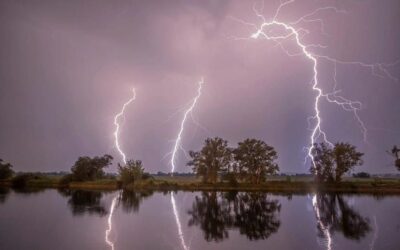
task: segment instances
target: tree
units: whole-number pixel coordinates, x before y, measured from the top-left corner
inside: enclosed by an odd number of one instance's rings
[[[119,173],[121,181],[122,181],[123,185],[127,185],[128,184],[133,183],[138,180],[142,179],[142,178],[144,174],[144,170],[143,166],[142,161],[138,160],[128,160],[125,166],[120,166],[122,165],[118,164]]]
[[[72,173],[72,179],[75,181],[91,181],[103,177],[105,173],[103,169],[111,165],[111,162],[114,158],[110,155],[105,154],[105,155],[101,157],[97,156],[93,158],[86,156],[78,158],[74,165],[71,169]]]
[[[395,145],[389,153],[395,158],[395,165],[400,172],[400,149]]]
[[[216,183],[218,178],[219,174],[228,172],[231,165],[232,159],[232,150],[228,146],[227,141],[217,137],[213,138],[207,138],[203,147],[199,152],[190,151],[189,154],[192,160],[187,163],[188,166],[193,166],[193,170],[197,176],[201,176],[203,178],[203,182],[207,182]]]
[[[252,139],[247,139],[244,141],[239,143],[237,148],[233,150],[235,162],[239,171],[241,177],[250,182],[257,184],[266,180],[266,175],[276,174],[279,170],[279,168],[275,161],[278,157],[277,153],[273,147],[260,140]]]
[[[356,166],[359,166],[363,164],[362,157],[364,154],[357,151],[355,146],[348,143],[336,143],[332,149],[325,143],[321,143],[319,144],[315,144],[311,153],[314,159],[313,164],[310,169],[310,172],[316,175],[318,181],[333,181],[340,182],[343,175],[347,172],[351,170]]]
[[[12,165],[9,163],[5,163],[1,158],[0,161],[0,180],[2,180],[10,178],[14,173],[14,171],[12,169]]]

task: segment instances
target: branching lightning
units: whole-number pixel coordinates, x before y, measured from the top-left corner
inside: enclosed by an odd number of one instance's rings
[[[173,211],[174,215],[178,230],[178,234],[180,239],[182,248],[185,250],[189,250],[189,249],[185,242],[184,235],[183,233],[181,224],[178,213],[176,206],[176,204],[173,192],[171,192],[171,202],[173,209]]]
[[[180,128],[177,136],[174,142],[174,146],[171,154],[171,158],[170,162],[171,166],[171,174],[173,174],[175,170],[176,166],[176,162],[177,151],[181,149],[182,149],[182,147],[181,142],[185,124],[189,114],[192,112],[198,100],[202,93],[202,87],[204,83],[204,79],[202,77],[201,79],[198,83],[197,95],[194,97],[190,105],[186,110],[184,114],[183,118],[180,124]]]
[[[310,23],[314,22],[320,24],[321,33],[326,35],[322,18],[313,18],[316,14],[322,11],[334,11],[337,13],[345,13],[345,11],[340,10],[335,7],[329,6],[316,9],[293,22],[284,22],[278,20],[279,14],[284,7],[295,2],[295,0],[289,0],[280,3],[272,19],[268,20],[259,12],[263,9],[263,5],[258,11],[255,4],[253,7],[254,14],[262,21],[260,25],[251,23],[235,18],[234,19],[246,25],[252,26],[256,31],[249,36],[251,37],[239,38],[235,37],[236,40],[263,39],[274,42],[276,46],[280,47],[288,56],[303,56],[311,62],[313,75],[311,80],[312,90],[316,93],[314,101],[314,115],[308,119],[313,121],[310,138],[310,145],[307,149],[307,155],[314,165],[315,163],[312,154],[314,145],[320,138],[331,146],[333,145],[328,139],[327,135],[322,128],[322,122],[320,106],[321,99],[325,99],[326,101],[337,105],[346,111],[353,113],[354,116],[361,129],[365,143],[367,139],[367,129],[364,123],[360,117],[359,112],[362,108],[361,102],[357,101],[353,101],[342,96],[337,88],[336,74],[337,64],[350,65],[355,65],[369,69],[374,76],[381,77],[386,77],[398,82],[398,79],[391,75],[387,68],[397,63],[388,64],[382,63],[372,63],[372,64],[355,61],[345,61],[336,59],[329,56],[319,54],[312,51],[312,48],[326,48],[326,46],[319,44],[307,44],[302,41],[303,37],[311,32],[304,28],[294,27],[302,23]],[[334,77],[333,75],[334,88],[332,92],[325,92],[320,85],[318,66],[321,60],[333,63],[334,67]],[[300,52],[292,53],[283,43],[283,41],[294,41]]]
[[[117,200],[117,197],[114,197],[112,201],[110,211],[107,222],[108,224],[108,229],[106,231],[105,236],[105,240],[107,244],[111,247],[111,250],[114,250],[114,242],[109,239],[111,238],[109,238],[112,228],[112,217],[114,213],[115,208]]]
[[[132,96],[127,102],[123,104],[123,106],[121,110],[114,118],[115,132],[114,130],[115,145],[118,151],[122,157],[124,164],[126,164],[126,156],[122,149],[121,149],[119,141],[120,127],[119,121],[120,117],[123,117],[124,113],[125,110],[128,105],[136,99],[136,92],[134,88],[132,90]]]

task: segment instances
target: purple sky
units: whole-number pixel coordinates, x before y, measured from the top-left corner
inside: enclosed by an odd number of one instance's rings
[[[16,170],[33,171],[69,170],[79,156],[109,153],[115,157],[115,162],[122,161],[114,145],[113,132],[113,117],[130,96],[132,85],[137,89],[137,100],[128,107],[121,133],[121,145],[128,158],[142,159],[146,169],[152,172],[170,170],[169,158],[163,158],[172,148],[182,114],[181,110],[196,93],[197,83],[202,75],[205,80],[203,93],[192,115],[204,128],[198,127],[190,119],[186,125],[183,141],[184,148],[198,150],[206,137],[220,136],[228,140],[233,147],[240,140],[250,137],[263,139],[278,150],[280,167],[282,172],[307,172],[310,164],[303,165],[305,154],[303,147],[308,146],[310,134],[306,118],[313,114],[313,103],[315,95],[311,88],[312,64],[302,56],[289,57],[271,42],[263,40],[236,40],[231,37],[247,37],[256,30],[233,19],[232,16],[254,23],[260,24],[252,9],[253,1],[70,1],[2,0],[0,4],[0,157],[14,165]],[[327,35],[323,35],[315,23],[297,25],[312,31],[302,39],[307,43],[322,43],[328,47],[314,52],[349,61],[376,62],[393,62],[400,59],[400,4],[399,0],[383,1],[312,1],[297,1],[282,9],[278,19],[287,22],[293,21],[319,7],[334,6],[348,12],[344,14],[325,11],[315,16],[324,20]],[[365,154],[365,165],[358,171],[381,172],[395,172],[391,158],[384,152],[395,144],[400,144],[400,82],[373,76],[369,70],[355,65],[337,65],[338,87],[344,97],[363,102],[363,109],[358,113],[368,128],[368,143],[363,142],[362,132],[352,114],[322,100],[321,105],[322,126],[331,141],[347,141],[358,146]],[[322,61],[319,69],[321,86],[328,91],[332,90],[333,65]],[[280,2],[276,1],[266,1],[263,13],[267,18],[272,17]],[[176,171],[189,171],[184,154],[180,151]],[[388,68],[393,76],[400,78],[400,63]],[[286,47],[296,50],[294,42],[287,42]]]

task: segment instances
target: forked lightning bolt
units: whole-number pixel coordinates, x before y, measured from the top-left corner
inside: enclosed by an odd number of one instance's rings
[[[317,222],[326,240],[325,245],[326,243],[327,250],[331,250],[332,248],[332,238],[329,226],[324,224],[322,220],[320,212],[320,208],[318,202],[317,194],[314,194],[313,198],[312,199],[312,203],[316,216]]]
[[[122,157],[123,163],[126,164],[126,156],[122,149],[121,149],[119,141],[120,128],[121,126],[119,123],[120,118],[123,117],[124,113],[125,110],[128,105],[136,99],[136,92],[134,88],[132,90],[132,96],[127,102],[123,104],[123,106],[121,110],[114,118],[115,132],[114,130],[115,145],[118,151]]]
[[[173,175],[174,172],[176,167],[176,162],[177,151],[182,148],[181,144],[182,136],[184,129],[185,124],[189,114],[192,112],[198,100],[202,93],[202,87],[204,83],[204,79],[202,77],[201,79],[198,83],[197,95],[192,100],[191,104],[185,112],[182,120],[180,124],[180,128],[177,136],[174,142],[174,146],[172,151],[170,163],[171,165],[171,174]]]
[[[284,7],[296,1],[290,0],[289,1],[281,2],[272,18],[267,20],[254,5],[253,9],[256,15],[261,21],[260,25],[251,23],[235,18],[234,19],[244,24],[254,27],[256,31],[249,37],[234,39],[264,39],[274,42],[276,46],[280,47],[288,56],[303,56],[308,59],[312,64],[312,90],[316,92],[314,103],[314,115],[310,118],[314,123],[311,129],[310,144],[307,155],[315,166],[315,163],[312,154],[314,144],[322,137],[323,141],[332,146],[321,126],[322,121],[321,116],[320,105],[321,97],[329,102],[337,105],[346,111],[352,112],[362,131],[364,140],[366,141],[367,135],[367,129],[357,112],[363,107],[360,102],[350,100],[340,95],[340,90],[337,89],[336,74],[336,70],[337,64],[350,65],[356,65],[370,69],[372,74],[379,77],[386,77],[398,81],[386,68],[394,64],[375,63],[371,64],[354,61],[345,61],[336,59],[325,55],[321,55],[312,51],[312,48],[325,48],[326,46],[319,44],[307,44],[302,41],[302,37],[310,33],[310,31],[304,28],[295,28],[298,24],[315,22],[319,24],[322,33],[325,34],[323,19],[312,17],[322,11],[335,11],[337,14],[345,12],[331,6],[319,8],[301,17],[293,22],[284,22],[278,20],[280,12]],[[318,65],[320,60],[324,60],[333,64],[334,68],[334,75],[333,79],[334,87],[333,91],[329,93],[324,91],[319,83],[319,76]],[[286,41],[294,41],[300,51],[293,53],[282,43]]]

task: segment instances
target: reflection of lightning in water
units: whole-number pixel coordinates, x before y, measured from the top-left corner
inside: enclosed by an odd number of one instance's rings
[[[108,222],[108,229],[106,231],[105,236],[105,240],[107,244],[111,247],[111,250],[114,250],[114,242],[109,239],[111,238],[109,238],[112,228],[112,217],[114,213],[115,208],[117,199],[117,197],[114,197],[112,201],[110,211],[107,222]]]
[[[176,206],[176,204],[173,192],[171,192],[171,201],[175,218],[176,223],[178,228],[178,232],[180,239],[182,247],[184,250],[188,250],[189,249],[185,242],[181,224],[178,213]]]
[[[318,205],[317,195],[315,193],[312,199],[312,201],[313,206],[316,216],[317,222],[319,226],[319,227],[322,231],[326,240],[326,246],[327,250],[331,250],[332,248],[332,238],[328,226],[325,226],[321,219],[320,211]]]
[[[318,8],[312,12],[301,17],[293,22],[288,22],[278,21],[278,17],[281,11],[285,6],[295,2],[295,0],[288,0],[281,2],[272,18],[267,20],[254,5],[253,9],[257,17],[261,20],[261,24],[258,25],[235,18],[234,19],[246,25],[254,27],[256,31],[249,37],[235,39],[264,39],[274,42],[276,46],[280,47],[284,53],[291,57],[294,56],[303,56],[312,62],[312,89],[316,94],[313,105],[314,113],[311,119],[314,123],[311,130],[310,143],[307,155],[315,166],[315,164],[312,153],[315,144],[320,138],[331,146],[333,145],[327,138],[326,134],[322,128],[322,121],[320,107],[321,98],[326,100],[326,101],[337,105],[346,111],[351,112],[354,116],[362,131],[364,140],[366,141],[367,129],[360,117],[358,112],[362,107],[361,103],[357,101],[352,101],[340,95],[340,90],[337,89],[336,74],[336,64],[350,65],[354,65],[366,68],[370,70],[372,74],[378,77],[386,77],[397,81],[397,79],[391,75],[387,68],[395,64],[374,63],[370,64],[356,61],[345,61],[336,59],[328,56],[315,53],[311,48],[326,48],[326,46],[319,44],[307,44],[302,41],[304,36],[311,32],[304,28],[294,28],[301,23],[315,23],[319,24],[322,33],[325,34],[323,20],[319,18],[313,18],[318,12],[331,10],[340,13],[345,12],[331,6]],[[323,90],[319,82],[319,72],[318,67],[321,60],[334,64],[334,75],[333,79],[334,87],[332,93],[328,93]],[[301,51],[294,53],[289,51],[283,42],[292,40]]]
[[[204,82],[203,78],[198,82],[198,86],[197,95],[193,99],[190,106],[189,107],[185,112],[183,118],[181,122],[179,131],[176,139],[175,140],[174,148],[173,149],[170,164],[171,162],[171,174],[173,174],[175,170],[175,163],[177,151],[182,148],[181,144],[183,129],[184,131],[184,126],[188,116],[191,113],[195,106],[198,100],[201,95],[202,86]]]
[[[125,154],[122,150],[119,143],[119,137],[120,129],[119,118],[124,115],[125,108],[133,101],[136,99],[136,92],[134,88],[132,90],[132,96],[127,102],[123,104],[123,106],[121,110],[114,118],[115,131],[114,132],[115,141],[115,145],[118,151],[122,157],[124,164],[126,164],[126,158]]]
[[[370,245],[370,249],[373,250],[375,245],[376,240],[377,240],[379,228],[378,227],[376,216],[374,216],[374,233],[372,241]]]

